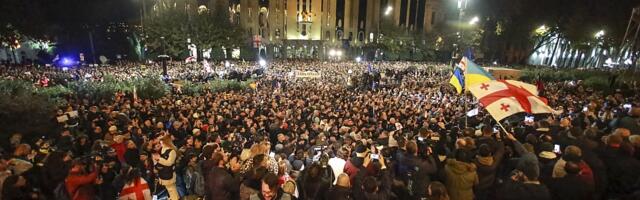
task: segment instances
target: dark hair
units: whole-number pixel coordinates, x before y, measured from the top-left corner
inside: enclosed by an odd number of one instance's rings
[[[467,163],[471,163],[470,154],[467,150],[459,149],[455,152],[455,158],[458,162],[459,161]]]
[[[307,173],[309,180],[316,182],[318,179],[319,181],[321,168],[318,164],[313,164],[306,170],[307,172]]]
[[[259,167],[254,169],[253,169],[252,173],[250,177],[251,179],[256,180],[260,180],[264,178],[266,174],[268,174],[269,173],[267,168],[265,167]]]
[[[410,141],[408,142],[407,142],[406,146],[406,150],[408,154],[413,155],[417,153],[418,151],[418,147],[416,142],[414,141]]]
[[[271,173],[267,173],[262,179],[263,184],[265,184],[272,190],[277,190],[279,187],[278,181],[279,181],[278,177],[275,174]]]
[[[567,173],[572,175],[576,175],[580,173],[581,169],[578,163],[573,161],[567,161],[564,168]]]
[[[439,200],[447,200],[449,199],[447,190],[443,183],[436,181],[429,183],[428,187],[430,190],[430,195],[429,193],[430,198],[428,199]]]
[[[375,192],[378,187],[378,184],[376,178],[372,176],[368,176],[364,179],[364,183],[363,185],[365,192],[371,193]]]
[[[212,159],[211,159],[213,163],[214,163],[216,167],[219,165],[220,161],[222,161],[224,159],[224,155],[221,154],[223,153],[215,153],[212,155]]]
[[[16,186],[15,186],[19,179],[20,175],[11,175],[6,178],[2,186],[2,190],[3,198],[7,198],[8,197],[10,193],[12,193],[16,192]]]
[[[491,156],[491,152],[492,153],[490,148],[488,144],[481,144],[478,149],[478,152],[479,156],[484,157],[486,157]]]
[[[251,167],[257,168],[255,167],[259,167],[262,162],[267,159],[266,155],[264,154],[258,154],[253,157],[253,166]]]

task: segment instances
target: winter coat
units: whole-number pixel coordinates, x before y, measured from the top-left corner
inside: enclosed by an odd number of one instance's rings
[[[516,182],[509,180],[503,184],[503,186],[498,193],[498,200],[550,200],[552,199],[549,191],[545,185],[541,184],[525,183],[520,182]]]
[[[259,193],[258,189],[249,186],[244,183],[243,182],[240,186],[239,190],[240,200],[249,200],[252,195]]]
[[[411,178],[414,182],[412,188],[411,188],[414,196],[423,196],[427,193],[426,189],[431,181],[430,177],[435,174],[438,168],[435,160],[433,156],[429,156],[429,158],[425,160],[425,159],[412,155],[405,154],[404,158],[399,162],[398,167],[399,175],[405,183],[405,184],[409,181],[409,177],[405,176],[411,171],[413,173]]]
[[[239,192],[240,185],[238,181],[232,177],[232,175],[227,172],[226,169],[215,167],[212,171],[208,173],[206,190],[207,188],[206,197],[208,199],[214,199],[225,200],[236,199]]]
[[[335,186],[331,189],[330,189],[325,199],[328,200],[352,200],[353,198],[351,188],[349,188],[341,186]]]
[[[452,200],[472,200],[474,197],[473,186],[477,185],[479,181],[477,172],[475,164],[458,161],[454,159],[450,159],[446,161],[445,169],[446,179],[446,186],[449,192],[450,198]]]
[[[364,159],[360,157],[355,157],[349,160],[348,160],[344,168],[344,172],[350,177],[350,181],[352,182],[354,181],[354,177],[358,174],[359,170],[364,167],[361,167]]]
[[[600,154],[603,162],[605,163],[607,169],[608,183],[608,195],[611,197],[617,197],[629,195],[638,189],[634,187],[640,178],[640,162],[626,153],[625,153],[619,148],[606,147]]]
[[[490,157],[482,157],[478,156],[474,162],[477,167],[477,171],[479,182],[476,189],[481,190],[486,190],[492,187],[496,181],[496,173],[498,165],[501,163],[504,156],[504,143],[499,141],[496,145],[496,152]]]
[[[69,176],[66,178],[65,183],[66,188],[71,200],[90,200],[96,198],[96,192],[94,188],[94,183],[96,179],[98,174],[98,170],[93,170],[93,172],[89,174],[85,175],[80,174],[72,169]]]
[[[567,175],[564,177],[551,180],[549,184],[552,196],[554,200],[592,200],[594,196],[593,197],[594,188],[583,180],[579,176],[575,175]]]

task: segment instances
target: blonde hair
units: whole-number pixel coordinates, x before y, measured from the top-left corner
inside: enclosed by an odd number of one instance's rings
[[[259,144],[255,144],[251,146],[251,157],[261,154],[267,154],[268,150],[268,149],[265,143],[261,143]]]
[[[165,146],[175,151],[177,156],[180,156],[180,153],[174,144],[172,140],[172,136],[170,135],[166,135],[162,137],[161,136],[160,141],[161,141],[163,146]]]

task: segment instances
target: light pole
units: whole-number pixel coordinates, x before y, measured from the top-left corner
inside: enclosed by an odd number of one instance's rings
[[[458,30],[456,36],[457,44],[453,44],[453,48],[451,58],[451,66],[454,67],[454,60],[457,59],[456,52],[458,52],[460,48],[462,40],[462,26],[461,28],[462,23],[462,19],[464,15],[464,10],[465,10],[467,6],[468,0],[457,0],[457,7],[459,12],[458,19]]]
[[[165,43],[165,38],[163,35],[161,38],[160,36],[163,55],[162,63],[163,71],[163,76],[167,77],[168,73],[167,72],[167,68],[166,61],[167,59]]]

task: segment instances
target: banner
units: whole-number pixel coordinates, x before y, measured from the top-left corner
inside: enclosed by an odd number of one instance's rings
[[[322,75],[318,72],[312,71],[303,71],[295,70],[294,73],[296,78],[320,78],[321,76]]]

